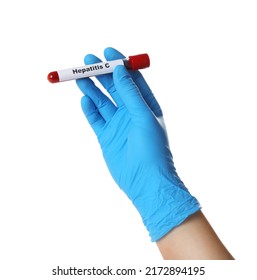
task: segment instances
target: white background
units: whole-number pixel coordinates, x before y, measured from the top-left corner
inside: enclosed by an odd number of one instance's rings
[[[151,242],[138,214],[127,198],[114,183],[106,168],[97,141],[80,108],[81,93],[74,82],[51,84],[45,79],[49,71],[83,65],[84,54],[93,53],[103,58],[103,49],[111,45],[127,55],[149,52],[152,66],[142,72],[162,107],[169,135],[171,148],[178,173],[192,194],[198,198],[205,214],[223,242],[237,260],[236,268],[241,267],[242,274],[250,273],[253,259],[256,255],[257,246],[256,239],[256,171],[257,143],[256,128],[257,112],[256,108],[257,40],[257,12],[256,1],[138,1],[98,0],[13,1],[1,1],[0,8],[1,43],[0,62],[1,79],[0,102],[0,246],[2,279],[52,279],[51,269],[59,265],[65,267],[99,265],[127,266],[131,264],[143,265],[168,265],[161,258],[155,244]],[[223,272],[214,269],[208,275],[236,275],[235,270],[229,270],[232,266],[222,264]]]

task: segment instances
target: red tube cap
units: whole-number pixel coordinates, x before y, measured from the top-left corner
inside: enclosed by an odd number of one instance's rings
[[[146,68],[150,66],[150,59],[148,55],[148,54],[144,53],[146,54],[142,54],[131,56],[129,56],[129,67],[131,70],[135,70],[142,69]]]
[[[56,71],[49,73],[47,77],[48,81],[52,83],[56,83],[60,81],[59,78],[58,72]]]

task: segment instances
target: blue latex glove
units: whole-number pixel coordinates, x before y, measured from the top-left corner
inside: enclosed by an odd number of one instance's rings
[[[200,209],[198,201],[192,196],[179,178],[176,172],[169,146],[161,109],[149,87],[139,71],[129,73],[124,66],[117,66],[112,74],[101,75],[97,78],[112,98],[107,97],[93,82],[90,78],[77,80],[77,84],[84,95],[82,99],[82,108],[100,143],[104,158],[111,174],[115,181],[131,200],[139,212],[147,229],[153,241],[157,241],[172,229],[183,222],[187,217]],[[122,54],[112,48],[107,48],[104,52],[106,60],[125,58]],[[86,55],[85,64],[90,64],[100,62],[98,58],[93,55]]]

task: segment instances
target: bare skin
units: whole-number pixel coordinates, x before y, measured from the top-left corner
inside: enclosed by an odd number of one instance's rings
[[[234,260],[233,256],[229,252],[223,244],[205,217],[201,210],[190,216],[190,217],[179,226],[175,228],[168,233],[164,237],[157,241],[157,245],[162,255],[165,260]]]

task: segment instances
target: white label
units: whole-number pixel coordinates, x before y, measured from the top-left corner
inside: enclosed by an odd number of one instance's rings
[[[76,67],[57,71],[58,73],[60,82],[65,81],[79,79],[87,77],[95,76],[110,73],[112,73],[117,65],[124,65],[123,61],[121,58],[120,60],[116,60],[103,62],[90,65],[85,65],[80,67]]]

